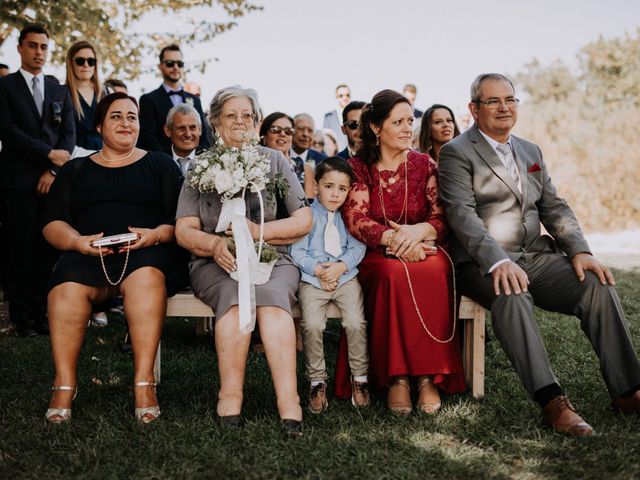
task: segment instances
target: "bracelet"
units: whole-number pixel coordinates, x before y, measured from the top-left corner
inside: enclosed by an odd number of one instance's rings
[[[391,245],[393,239],[396,233],[396,230],[392,230],[390,234],[388,236],[387,247]]]
[[[159,245],[160,243],[160,241],[161,237],[160,232],[156,232],[158,233],[158,237],[156,243],[153,245]]]
[[[54,177],[57,176],[57,171],[53,169],[49,169],[49,171],[48,169],[49,173],[53,175]]]

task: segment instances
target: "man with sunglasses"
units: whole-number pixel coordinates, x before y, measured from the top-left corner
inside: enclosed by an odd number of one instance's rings
[[[335,132],[338,139],[338,149],[341,150],[347,146],[347,138],[341,128],[343,110],[350,101],[351,99],[350,88],[345,84],[341,84],[336,87],[336,99],[338,103],[336,109],[325,114],[324,119],[323,128],[328,128]]]
[[[168,151],[171,147],[171,140],[165,136],[164,127],[168,112],[172,107],[182,103],[186,103],[194,107],[200,116],[203,129],[199,145],[200,150],[206,148],[210,145],[210,131],[203,112],[201,102],[199,97],[185,91],[181,85],[184,65],[181,51],[178,45],[172,44],[161,49],[158,68],[163,78],[163,83],[159,88],[149,93],[142,95],[140,99],[140,133],[138,141],[138,147],[153,151]]]
[[[591,435],[593,431],[572,406],[552,369],[536,322],[534,306],[578,317],[582,328],[599,358],[601,371],[615,410],[624,413],[640,413],[640,366],[610,271],[593,257],[575,216],[565,200],[558,195],[538,146],[510,133],[518,117],[518,102],[512,82],[504,75],[490,73],[477,76],[472,85],[469,109],[475,120],[474,126],[442,147],[439,164],[440,194],[453,234],[452,249],[460,291],[490,310],[493,330],[531,398],[540,405],[545,423],[558,432],[572,436]],[[542,224],[550,235],[541,233]]]
[[[365,102],[359,101],[351,101],[344,109],[342,113],[342,119],[343,123],[340,130],[346,135],[348,143],[344,150],[340,151],[337,155],[346,160],[356,155],[357,144],[359,140],[359,126],[360,118]]]
[[[71,97],[68,89],[46,77],[43,71],[48,56],[49,34],[44,26],[30,23],[20,32],[18,43],[21,66],[18,71],[0,79],[0,138],[3,146],[0,155],[0,187],[3,200],[2,221],[4,232],[2,255],[8,255],[8,287],[10,316],[19,336],[32,336],[48,332],[46,301],[48,279],[58,254],[43,238],[39,221],[46,197],[56,177],[58,169],[68,161],[75,144],[75,125]]]

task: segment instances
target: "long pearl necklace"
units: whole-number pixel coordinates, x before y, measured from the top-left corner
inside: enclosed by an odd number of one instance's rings
[[[133,150],[126,155],[122,157],[115,159],[108,159],[104,156],[102,148],[98,153],[103,161],[108,163],[117,162],[121,161],[126,160],[132,156],[136,149],[134,146]]]

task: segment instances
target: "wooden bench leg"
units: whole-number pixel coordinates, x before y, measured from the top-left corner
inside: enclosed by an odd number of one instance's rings
[[[471,379],[472,393],[475,398],[482,398],[484,395],[484,381],[485,359],[485,309],[477,303],[474,307],[474,317],[472,321],[467,322],[472,325],[473,334],[468,337],[473,343],[471,351],[472,358],[471,361]]]
[[[161,340],[158,345],[158,347],[154,363],[153,370],[154,377],[156,382],[159,384],[161,380]]]

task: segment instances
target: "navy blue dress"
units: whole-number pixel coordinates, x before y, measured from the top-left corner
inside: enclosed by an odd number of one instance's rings
[[[94,124],[96,107],[97,105],[96,95],[94,95],[91,106],[84,99],[79,93],[79,98],[84,117],[80,120],[74,111],[75,124],[76,126],[76,145],[84,148],[88,150],[98,150],[102,148],[102,139],[96,130]]]
[[[148,152],[145,156],[132,164],[120,167],[105,167],[93,161],[88,157],[77,158],[68,162],[61,168],[48,196],[43,225],[56,220],[65,221],[84,236],[104,232],[105,236],[129,232],[127,227],[154,228],[162,224],[174,224],[177,201],[182,183],[181,173],[171,158],[161,152]],[[155,267],[164,272],[168,295],[172,295],[188,284],[187,253],[174,243],[157,245],[131,251],[124,278],[137,269],[147,266]],[[84,255],[74,250],[62,253],[52,272],[49,284],[49,290],[62,283],[70,281],[98,287],[108,286],[99,257]],[[117,280],[123,269],[126,253],[104,256],[106,269],[112,281]]]

